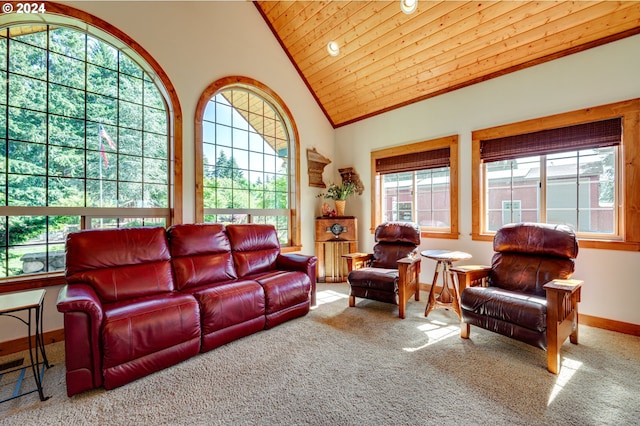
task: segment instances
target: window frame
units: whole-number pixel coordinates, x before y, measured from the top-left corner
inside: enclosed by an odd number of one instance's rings
[[[481,241],[492,241],[496,232],[486,231],[484,221],[485,216],[483,163],[480,157],[480,146],[482,140],[492,139],[603,120],[621,117],[623,127],[622,140],[618,150],[618,166],[617,177],[619,186],[617,212],[621,240],[612,238],[578,237],[581,247],[588,248],[635,251],[640,251],[640,217],[637,213],[640,209],[640,191],[632,190],[640,175],[640,98],[567,112],[534,119],[478,130],[472,132],[472,240]]]
[[[196,108],[195,121],[195,223],[204,223],[204,167],[203,163],[204,153],[204,133],[203,129],[204,115],[208,102],[222,90],[235,88],[247,89],[266,96],[273,106],[281,116],[290,134],[289,148],[290,164],[290,180],[289,231],[291,244],[280,248],[282,252],[292,252],[301,250],[301,229],[299,208],[300,204],[300,172],[299,135],[296,124],[290,111],[280,96],[264,84],[252,78],[241,76],[228,76],[212,82],[202,93]],[[261,211],[269,213],[269,209],[227,209],[226,213],[232,214],[239,213],[248,213],[259,216]]]
[[[168,207],[167,226],[183,221],[182,166],[182,113],[177,93],[167,75],[156,60],[134,40],[122,31],[100,18],[70,6],[47,2],[45,13],[36,15],[22,14],[4,14],[0,16],[0,28],[19,25],[50,26],[60,25],[82,32],[106,42],[131,57],[149,76],[156,86],[165,104],[167,119],[168,148],[167,152],[168,168]],[[80,216],[82,222],[90,222],[90,217],[113,217],[117,218],[135,216],[138,209],[114,208],[32,207],[33,215],[55,216],[60,215],[69,215]],[[20,276],[0,278],[0,293],[65,284],[64,271],[54,271]],[[25,207],[1,207],[0,215],[5,216],[23,215]],[[159,210],[151,208],[143,211]]]
[[[429,227],[420,227],[421,231],[421,237],[428,238],[459,239],[458,207],[459,203],[458,196],[459,187],[458,176],[459,165],[458,152],[459,136],[456,134],[435,139],[377,150],[371,152],[371,187],[373,193],[371,199],[371,224],[370,232],[374,233],[377,226],[381,223],[382,217],[382,195],[381,174],[376,172],[376,161],[380,159],[401,155],[440,149],[443,148],[449,148],[450,152],[450,189],[450,228],[448,232],[443,232],[435,231]]]

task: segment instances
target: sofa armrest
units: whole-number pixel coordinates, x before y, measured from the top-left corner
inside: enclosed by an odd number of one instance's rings
[[[90,315],[91,319],[101,325],[103,315],[101,303],[95,291],[91,286],[84,284],[67,284],[59,291],[57,302],[57,308],[59,312],[64,313],[76,311],[81,311],[86,312]]]
[[[101,303],[93,288],[85,284],[66,284],[59,292],[57,302],[57,310],[64,314],[66,379],[68,396],[101,386],[103,382],[101,366],[102,353],[100,347],[100,331],[104,316]]]
[[[373,255],[369,253],[360,253],[356,252],[356,253],[343,254],[342,257],[346,259],[347,263],[348,272],[362,268],[368,266],[373,258]]]
[[[311,306],[316,306],[316,280],[317,260],[317,256],[299,254],[297,253],[281,253],[277,256],[276,263],[276,267],[279,269],[297,271],[303,272],[310,277],[311,285],[311,291],[310,298]]]
[[[298,254],[296,253],[280,253],[276,260],[276,268],[284,270],[292,270],[304,272],[313,280],[315,279],[317,260],[316,256]]]

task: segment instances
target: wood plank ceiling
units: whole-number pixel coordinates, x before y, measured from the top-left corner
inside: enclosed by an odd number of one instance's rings
[[[334,127],[339,127],[390,110],[501,75],[636,34],[640,33],[640,1],[537,1],[419,1],[417,11],[409,15],[400,11],[400,1],[256,1],[255,5],[285,50]],[[329,41],[337,42],[340,50],[338,56],[329,56],[326,47]]]

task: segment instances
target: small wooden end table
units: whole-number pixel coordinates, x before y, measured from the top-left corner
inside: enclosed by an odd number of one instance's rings
[[[458,293],[457,276],[450,270],[454,261],[471,259],[471,254],[465,252],[448,250],[426,250],[421,252],[421,256],[437,261],[432,283],[425,311],[425,318],[434,308],[439,308],[452,309],[461,319],[460,302],[460,296]],[[436,297],[436,289],[437,279],[442,269],[442,289]],[[451,283],[452,293],[448,288]]]
[[[20,376],[12,396],[5,399],[0,402],[8,401],[37,391],[42,402],[50,398],[44,396],[42,384],[42,378],[45,368],[50,368],[51,366],[48,361],[44,346],[42,322],[43,312],[43,303],[46,289],[38,289],[23,292],[0,294],[0,316],[5,316],[12,317],[19,320],[27,326],[28,341],[29,347],[30,364],[36,385],[36,389],[20,393],[20,387],[25,370],[28,366],[16,368],[10,371],[3,372],[2,374],[7,374],[12,372],[21,371]],[[16,314],[21,311],[27,311],[26,320]],[[32,341],[35,336],[35,343]]]

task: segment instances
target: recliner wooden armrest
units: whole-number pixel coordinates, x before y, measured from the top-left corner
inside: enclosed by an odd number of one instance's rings
[[[457,276],[458,294],[461,298],[462,293],[465,288],[479,286],[487,286],[487,279],[491,270],[491,266],[479,265],[462,265],[464,266],[458,266],[449,270]],[[462,338],[469,338],[470,330],[470,325],[461,319],[460,326],[460,334]]]
[[[398,295],[399,303],[399,314],[400,318],[404,318],[406,313],[406,303],[414,294],[414,299],[418,301],[420,300],[419,291],[419,277],[421,269],[421,257],[405,257],[397,261],[399,273]]]
[[[459,294],[462,294],[462,292],[465,288],[475,286],[486,286],[486,280],[491,270],[491,266],[479,265],[464,265],[450,268],[451,272],[456,274],[458,280]]]
[[[346,259],[347,264],[348,272],[365,267],[368,265],[373,257],[372,253],[363,253],[357,252],[355,253],[343,254],[342,257]]]
[[[407,283],[414,283],[417,285],[419,281],[419,276],[421,269],[421,257],[406,257],[398,260],[398,267],[400,280],[406,280]],[[419,292],[417,292],[415,301],[419,301]]]
[[[580,302],[580,296],[583,280],[567,279],[555,279],[545,284],[543,287],[546,291],[547,309],[547,367],[550,372],[558,375],[560,364],[560,348],[565,340],[569,337],[571,343],[578,344],[578,302]]]

